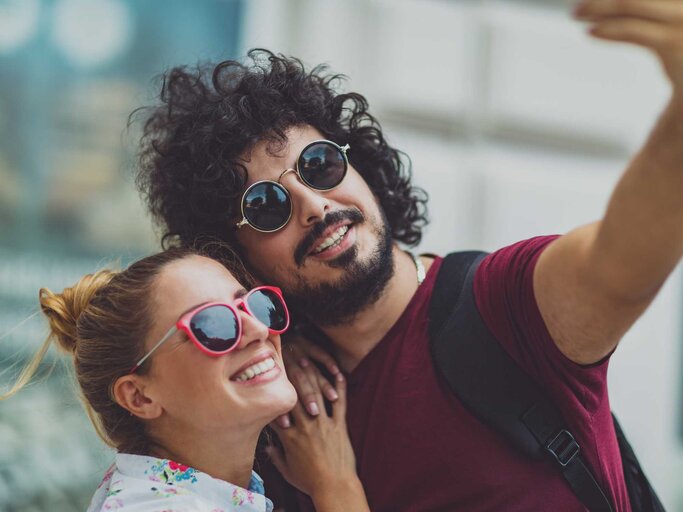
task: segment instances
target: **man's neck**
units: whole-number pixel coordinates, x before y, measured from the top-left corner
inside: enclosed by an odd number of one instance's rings
[[[332,341],[334,349],[334,354],[344,371],[352,371],[360,362],[381,340],[402,314],[418,288],[416,268],[411,256],[394,245],[392,249],[394,262],[394,273],[381,296],[378,300],[359,313],[350,321],[341,325],[321,328]],[[427,268],[432,261],[425,261]]]

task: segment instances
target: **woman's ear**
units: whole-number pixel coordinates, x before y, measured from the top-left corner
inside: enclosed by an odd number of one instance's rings
[[[127,374],[117,379],[113,387],[113,396],[115,401],[122,407],[134,415],[140,418],[149,420],[157,418],[162,414],[163,408],[159,402],[148,396],[145,392],[147,386],[144,377],[136,374]]]

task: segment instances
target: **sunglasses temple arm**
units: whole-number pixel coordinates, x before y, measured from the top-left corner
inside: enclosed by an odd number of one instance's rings
[[[176,326],[173,326],[163,337],[145,356],[141,358],[131,370],[130,373],[134,373],[152,354],[155,351],[174,334],[178,330]]]

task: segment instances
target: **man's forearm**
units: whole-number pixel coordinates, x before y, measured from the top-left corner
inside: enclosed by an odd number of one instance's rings
[[[656,2],[649,0],[581,0],[574,13],[578,18],[590,23],[589,33],[600,39],[630,43],[650,49],[655,53],[672,84],[672,99],[642,149],[632,161],[613,193],[603,221],[576,229],[552,243],[539,257],[534,273],[534,291],[541,314],[558,348],[573,361],[584,365],[599,361],[611,352],[623,335],[643,312],[683,255],[683,0]]]
[[[626,300],[641,301],[652,297],[679,261],[683,253],[683,102],[672,101],[664,112],[643,148],[636,156],[619,182],[610,200],[607,212],[597,232],[589,260],[593,262],[595,271],[612,292]]]

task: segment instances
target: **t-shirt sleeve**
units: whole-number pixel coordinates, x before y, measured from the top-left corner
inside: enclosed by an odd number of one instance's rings
[[[520,242],[491,253],[482,261],[475,277],[474,293],[477,306],[486,325],[510,356],[540,385],[545,388],[561,409],[576,411],[577,406],[590,414],[596,411],[607,397],[606,376],[609,357],[590,366],[579,365],[566,357],[557,347],[546,327],[535,298],[533,286],[533,274],[538,258],[542,251],[559,236],[542,236]]]

